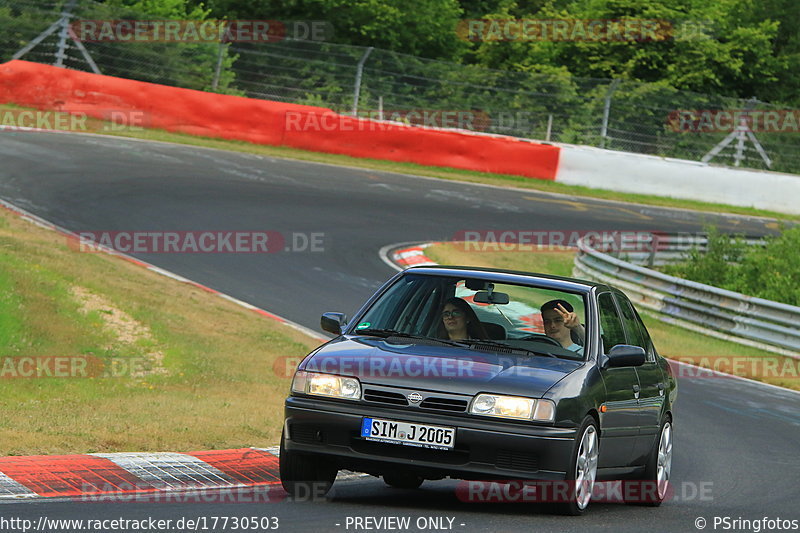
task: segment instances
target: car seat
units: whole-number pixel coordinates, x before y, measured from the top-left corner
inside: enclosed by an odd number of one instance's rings
[[[481,322],[482,325],[488,336],[492,340],[507,340],[507,334],[506,330],[502,325],[494,323],[488,322]]]

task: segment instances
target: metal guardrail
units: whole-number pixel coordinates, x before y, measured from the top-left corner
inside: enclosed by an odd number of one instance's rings
[[[649,233],[647,242],[642,242],[643,236],[638,233],[636,239],[629,241],[619,238],[616,233],[602,235],[604,239],[601,245],[605,250],[612,248],[611,256],[642,266],[652,267],[665,265],[686,259],[686,253],[695,248],[705,252],[707,248],[708,240],[706,234],[696,233],[657,233]],[[742,240],[748,246],[762,246],[767,243],[762,237],[747,237]]]
[[[658,319],[687,326],[704,333],[789,356],[800,357],[800,307],[749,296],[723,289],[667,275],[633,263],[660,264],[675,259],[692,244],[692,239],[684,234],[663,234],[654,236],[650,250],[642,250],[641,242],[632,250],[612,246],[617,257],[603,251],[609,249],[609,242],[584,238],[579,241],[574,264],[575,276],[617,286],[624,291],[637,305],[656,312]],[[746,239],[749,244],[761,244],[760,239]],[[703,237],[694,237],[694,244],[703,244]]]

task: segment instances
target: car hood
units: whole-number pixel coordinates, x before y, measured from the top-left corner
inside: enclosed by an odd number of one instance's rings
[[[306,360],[301,368],[305,370],[358,377],[363,385],[369,384],[471,395],[481,392],[487,392],[534,397],[540,397],[557,382],[584,364],[580,361],[573,361],[542,356],[508,354],[458,347],[417,344],[399,339],[390,341],[381,338],[356,336],[338,338],[321,347],[314,355]]]

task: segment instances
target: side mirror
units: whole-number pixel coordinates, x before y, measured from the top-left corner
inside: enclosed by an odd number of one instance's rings
[[[343,327],[347,324],[347,317],[344,313],[332,312],[327,312],[322,314],[320,321],[321,328],[325,331],[337,335],[341,335]]]
[[[606,357],[606,366],[611,367],[633,367],[643,365],[646,359],[646,354],[643,348],[636,346],[619,344],[612,347]]]

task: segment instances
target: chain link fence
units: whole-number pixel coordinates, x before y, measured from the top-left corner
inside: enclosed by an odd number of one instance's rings
[[[778,111],[777,107],[766,103],[677,90],[663,84],[502,71],[422,58],[373,48],[287,38],[271,42],[232,42],[74,41],[57,24],[59,20],[142,20],[165,19],[90,0],[64,2],[48,0],[0,0],[0,62],[16,58],[86,71],[98,70],[101,74],[200,90],[327,107],[339,112],[436,126],[461,128],[534,139],[601,147],[609,149],[754,168],[800,173],[800,126],[781,131],[708,131],[697,124],[697,113],[677,113],[683,111],[709,111],[712,118],[718,110]],[[42,32],[57,27],[43,39]]]

